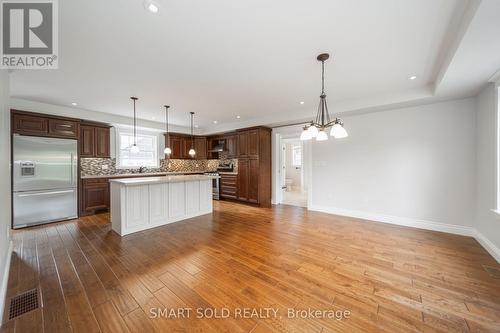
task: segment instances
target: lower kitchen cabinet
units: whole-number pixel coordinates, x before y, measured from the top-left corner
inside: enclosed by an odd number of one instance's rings
[[[233,175],[221,174],[220,183],[220,196],[221,198],[232,199],[237,199],[237,175]]]
[[[94,214],[96,211],[109,209],[110,205],[110,195],[109,182],[107,178],[96,178],[92,179],[83,179],[81,183],[80,211],[82,213],[79,215],[85,215]]]

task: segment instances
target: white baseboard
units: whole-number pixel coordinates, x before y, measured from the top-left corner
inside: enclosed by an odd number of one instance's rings
[[[2,283],[0,287],[0,326],[3,322],[3,318],[6,294],[8,282],[10,267],[12,252],[13,243],[9,239],[9,246],[7,252],[7,256],[5,262],[5,266],[4,266]]]
[[[492,256],[496,261],[500,263],[500,249],[485,236],[472,227],[462,226],[431,221],[386,215],[369,213],[358,211],[347,210],[338,208],[314,205],[312,205],[307,208],[313,211],[356,218],[373,221],[422,229],[443,232],[465,236],[469,236],[475,238]]]
[[[437,222],[402,217],[387,215],[369,213],[322,206],[313,205],[308,209],[331,214],[351,217],[385,223],[405,226],[423,229],[443,232],[467,236],[475,236],[475,229],[471,227],[461,226]]]
[[[491,256],[495,258],[498,263],[500,263],[500,248],[498,247],[485,236],[477,230],[475,230],[475,234],[474,238],[489,252]]]

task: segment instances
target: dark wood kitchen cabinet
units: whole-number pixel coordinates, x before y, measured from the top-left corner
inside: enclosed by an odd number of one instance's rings
[[[194,144],[196,153],[196,159],[201,160],[207,159],[207,138],[205,137],[196,136],[194,140]]]
[[[94,214],[96,211],[109,209],[110,205],[110,192],[109,179],[105,178],[94,178],[90,179],[83,179],[81,183],[81,190],[80,207],[81,215],[85,215]]]
[[[59,137],[78,138],[78,132],[79,124],[77,121],[73,121],[60,119],[52,119],[48,118],[48,127],[49,125],[48,131],[49,135]]]
[[[27,135],[52,137],[59,138],[72,138],[77,139],[79,135],[79,120],[70,118],[51,116],[37,113],[15,110],[11,110],[11,129],[12,133]]]
[[[231,135],[227,135],[224,137],[225,141],[225,149],[227,150],[227,154],[228,158],[237,158],[238,156],[238,135],[236,134],[229,134]]]
[[[231,175],[225,174],[221,174],[220,183],[220,194],[221,198],[233,199],[237,199],[237,175],[229,174]]]
[[[238,136],[238,180],[237,185],[238,191],[238,200],[259,205],[263,207],[271,207],[271,132],[270,128],[260,127],[239,131]]]
[[[207,150],[207,137],[201,136],[194,136],[194,140],[190,135],[175,133],[169,133],[169,144],[173,154],[170,155],[170,159],[193,159],[189,154],[189,150],[193,147],[196,152],[195,159],[208,159]],[[165,144],[167,144],[167,139],[165,134]]]
[[[109,158],[110,156],[110,128],[108,127],[95,127],[95,153],[96,157],[105,158]]]
[[[80,157],[106,158],[110,158],[110,127],[93,125],[82,124],[80,127]]]

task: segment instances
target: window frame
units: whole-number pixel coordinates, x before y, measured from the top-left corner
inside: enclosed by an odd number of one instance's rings
[[[303,152],[302,145],[292,144],[291,147],[292,159],[291,164],[294,167],[302,167],[303,163]],[[296,154],[296,150],[299,150],[300,152],[300,164],[296,164],[296,157],[295,159]]]
[[[154,169],[156,168],[160,168],[160,162],[161,156],[159,152],[160,148],[160,141],[157,133],[150,132],[144,131],[136,131],[137,137],[149,137],[153,139],[153,145],[155,146],[153,150],[154,158],[154,165],[146,165],[132,166],[122,165],[121,146],[121,136],[125,135],[133,137],[133,130],[128,128],[124,129],[117,128],[115,137],[116,141],[115,148],[116,154],[115,169],[138,169],[141,167],[145,167]]]

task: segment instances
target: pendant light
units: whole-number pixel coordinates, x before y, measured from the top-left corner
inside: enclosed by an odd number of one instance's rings
[[[130,152],[135,154],[139,152],[139,149],[137,145],[136,132],[136,101],[139,99],[136,97],[131,97],[131,100],[133,100],[133,110],[134,114],[133,123],[133,128],[134,142],[130,149]]]
[[[169,158],[172,152],[170,147],[169,144],[169,122],[168,113],[170,106],[166,105],[164,105],[166,113],[165,119],[166,129],[166,137],[164,153],[166,156],[166,158]]]
[[[194,147],[194,141],[193,126],[193,122],[194,112],[190,112],[191,116],[191,148],[188,153],[191,157],[192,158],[194,158],[196,154]]]
[[[324,53],[317,56],[317,60],[321,62],[322,66],[322,91],[320,97],[320,102],[315,120],[311,121],[309,125],[304,127],[303,131],[300,137],[300,139],[304,141],[309,140],[316,137],[316,141],[323,141],[328,140],[327,130],[331,127],[330,135],[336,138],[344,138],[348,136],[347,132],[343,126],[343,122],[338,118],[336,118],[332,121],[329,114],[324,86],[324,75],[325,71],[324,66],[325,61],[329,58],[329,54]]]

